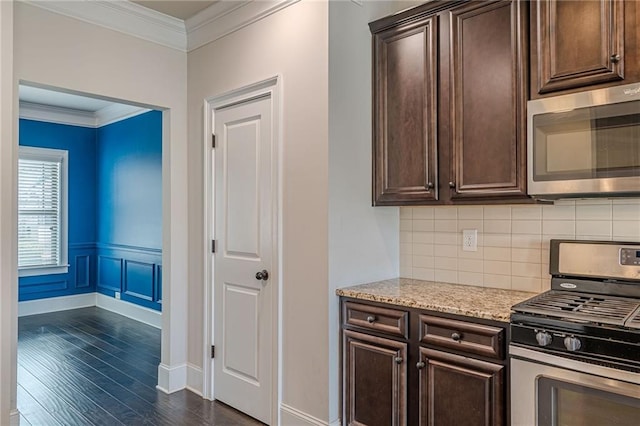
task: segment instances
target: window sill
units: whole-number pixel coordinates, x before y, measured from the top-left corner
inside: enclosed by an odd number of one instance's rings
[[[69,265],[60,266],[39,267],[19,269],[18,277],[25,277],[47,275],[60,274],[64,274],[68,273]]]

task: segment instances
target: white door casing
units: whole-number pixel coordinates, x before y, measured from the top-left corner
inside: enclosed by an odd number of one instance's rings
[[[208,186],[211,196],[208,212],[209,229],[216,242],[216,251],[207,261],[211,279],[207,315],[209,339],[205,339],[205,354],[209,342],[215,345],[215,357],[203,372],[210,380],[205,377],[204,394],[226,403],[268,424],[277,424],[278,382],[278,274],[278,202],[279,198],[277,133],[276,84],[279,79],[275,78],[209,101],[206,110],[211,121],[208,128],[216,134],[216,146],[211,152],[210,173],[206,173],[210,180]],[[269,272],[268,280],[257,280],[255,274],[264,270]]]

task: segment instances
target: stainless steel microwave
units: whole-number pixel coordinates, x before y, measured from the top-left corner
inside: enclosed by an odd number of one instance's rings
[[[527,128],[528,193],[534,197],[552,199],[564,197],[609,196],[640,196],[640,83],[632,84],[529,101],[527,105]]]

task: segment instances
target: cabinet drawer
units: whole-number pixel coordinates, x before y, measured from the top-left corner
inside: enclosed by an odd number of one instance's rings
[[[420,339],[421,343],[467,352],[473,354],[499,359],[504,359],[505,331],[503,328],[484,325],[468,322],[436,317],[425,315],[420,315]]]
[[[407,338],[407,330],[408,312],[400,310],[385,308],[350,302],[344,302],[343,307],[343,316],[344,324],[382,332],[391,335]]]

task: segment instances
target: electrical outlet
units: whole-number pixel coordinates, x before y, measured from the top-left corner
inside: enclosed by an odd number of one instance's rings
[[[119,292],[115,292],[114,296],[116,300],[117,299],[120,300],[121,298],[121,293]]]
[[[463,231],[462,248],[463,251],[470,251],[474,252],[477,251],[477,229],[468,229]]]

